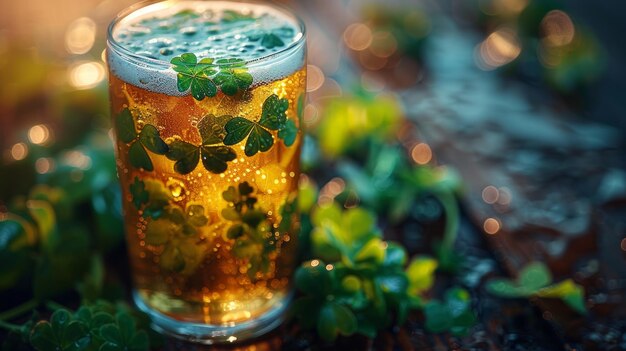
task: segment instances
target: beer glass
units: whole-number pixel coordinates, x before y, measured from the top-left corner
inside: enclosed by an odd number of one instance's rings
[[[118,173],[122,189],[125,227],[133,281],[133,293],[136,304],[151,317],[155,329],[173,336],[202,343],[231,342],[261,335],[279,325],[292,294],[299,224],[296,203],[302,133],[300,129],[306,88],[305,30],[301,21],[282,7],[257,2],[188,0],[141,3],[122,12],[109,26],[107,48],[110,98]]]

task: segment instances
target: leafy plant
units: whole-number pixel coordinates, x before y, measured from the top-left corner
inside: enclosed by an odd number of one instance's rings
[[[467,334],[469,328],[476,324],[476,318],[471,308],[471,302],[469,293],[465,290],[460,288],[453,288],[446,291],[443,301],[435,300],[431,300],[424,305],[424,313],[426,320],[426,327],[429,331],[438,333],[446,331],[450,331],[454,335],[463,335]]]
[[[574,310],[582,314],[586,314],[587,312],[584,301],[584,289],[579,285],[574,283],[572,279],[567,279],[561,282],[552,284],[553,278],[547,266],[541,262],[531,262],[524,267],[520,272],[516,280],[504,279],[495,279],[490,281],[486,286],[488,291],[496,296],[512,298],[527,297],[533,296],[547,298],[559,298]]]
[[[231,116],[224,116],[216,117],[213,115],[208,115],[198,122],[198,130],[202,139],[202,144],[197,146],[182,140],[175,139],[169,143],[169,150],[166,155],[168,159],[175,161],[174,170],[180,174],[187,174],[193,171],[197,166],[201,158],[202,163],[206,170],[216,174],[222,173],[227,170],[227,162],[236,159],[236,152],[230,147],[221,145],[225,134],[224,127],[226,121],[231,119]]]
[[[382,241],[381,235],[375,226],[374,215],[362,209],[354,208],[342,212],[335,204],[315,209],[312,218],[314,228],[311,236],[314,259],[298,268],[295,279],[296,287],[304,294],[294,303],[294,312],[304,328],[316,328],[319,335],[325,340],[332,341],[339,335],[350,335],[356,332],[371,337],[375,336],[378,330],[388,327],[392,323],[403,323],[410,309],[420,306],[421,302],[418,296],[410,292],[410,287],[419,284],[416,279],[425,279],[419,274],[415,274],[418,269],[414,268],[409,276],[404,270],[407,259],[405,250],[399,245]]]
[[[127,312],[125,308],[116,307],[108,303],[102,301],[95,304],[81,306],[74,314],[63,308],[55,310],[49,321],[43,320],[34,325],[31,330],[25,330],[24,333],[28,334],[30,343],[36,350],[41,351],[144,351],[149,349],[149,343],[148,334],[143,330],[137,328],[135,318]]]
[[[217,88],[220,87],[222,92],[227,95],[232,96],[236,94],[240,91],[246,90],[253,82],[253,77],[247,72],[247,68],[243,60],[234,58],[228,59],[220,59],[216,61],[211,58],[204,58],[198,61],[197,55],[190,53],[185,53],[180,56],[173,58],[170,62],[174,71],[177,72],[177,87],[180,92],[185,92],[190,91],[193,97],[197,100],[202,100],[206,97],[213,97],[217,95]]]
[[[222,218],[234,223],[226,231],[226,238],[235,241],[232,248],[233,255],[238,258],[247,260],[248,266],[247,273],[250,279],[256,279],[258,274],[267,274],[270,270],[271,254],[276,251],[279,239],[272,230],[273,228],[265,212],[257,207],[257,199],[253,195],[254,189],[246,182],[242,182],[237,187],[231,186],[221,195],[230,205],[221,211]]]
[[[225,125],[226,135],[224,139],[224,145],[234,145],[242,141],[247,138],[244,151],[246,155],[250,157],[260,152],[266,152],[274,145],[274,138],[270,131],[278,131],[278,137],[282,139],[286,146],[291,146],[295,141],[297,134],[297,128],[294,121],[286,116],[286,112],[289,106],[288,100],[284,98],[279,98],[276,94],[272,94],[264,102],[261,116],[258,122],[240,117],[236,117],[232,119]]]
[[[160,138],[160,134],[157,128],[153,125],[147,124],[137,133],[133,116],[128,108],[124,108],[117,116],[115,120],[115,125],[118,139],[129,145],[128,158],[131,165],[136,168],[142,168],[147,171],[154,171],[153,164],[146,150],[146,149],[158,155],[163,155],[167,153],[168,147],[166,143]]]

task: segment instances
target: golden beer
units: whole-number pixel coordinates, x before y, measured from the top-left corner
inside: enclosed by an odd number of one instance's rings
[[[111,107],[116,140],[117,166],[123,194],[123,206],[136,303],[151,316],[157,329],[176,336],[207,343],[239,340],[261,334],[279,324],[292,292],[292,277],[297,261],[298,216],[295,211],[302,134],[299,129],[306,84],[304,30],[301,23],[282,9],[253,3],[218,1],[181,1],[156,3],[127,10],[112,23],[109,30],[108,55]]]

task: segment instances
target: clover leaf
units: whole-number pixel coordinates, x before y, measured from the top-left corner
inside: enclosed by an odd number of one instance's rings
[[[288,100],[284,98],[279,98],[276,94],[272,94],[264,102],[261,116],[258,122],[253,121],[240,117],[236,117],[230,120],[225,126],[226,134],[224,141],[224,145],[234,145],[242,141],[247,138],[244,151],[246,155],[250,157],[260,152],[266,152],[274,145],[274,138],[270,130],[278,131],[278,137],[284,140],[286,146],[291,146],[295,140],[297,133],[297,128],[294,122],[287,119],[286,112],[289,106]]]
[[[268,49],[272,49],[276,47],[280,47],[285,46],[285,42],[281,39],[281,35],[289,35],[286,31],[274,30],[269,31],[265,30],[257,30],[247,35],[250,41],[260,41],[261,45]],[[291,35],[293,35],[293,30],[291,30]]]
[[[199,61],[194,53],[185,53],[178,57],[174,57],[170,62],[174,71],[177,72],[177,87],[180,92],[186,92],[190,90],[193,97],[197,100],[202,100],[206,97],[214,97],[217,93],[217,86],[210,77],[217,72],[213,63],[213,59],[209,58],[204,58]]]
[[[375,218],[373,214],[361,208],[354,208],[343,210],[335,204],[320,207],[313,212],[311,220],[314,227],[311,235],[314,259],[305,263],[295,271],[295,285],[302,294],[294,303],[294,312],[304,329],[315,328],[323,339],[331,341],[338,336],[358,333],[374,338],[377,331],[387,328],[393,323],[399,324],[404,323],[410,310],[421,307],[421,299],[413,293],[414,278],[403,270],[407,260],[407,254],[401,245],[382,241],[380,232],[375,225]]]
[[[132,197],[132,201],[136,208],[140,209],[142,205],[147,204],[149,200],[149,194],[145,188],[145,183],[137,177],[135,177],[133,182],[130,186],[129,190]]]
[[[531,262],[524,267],[520,272],[518,278],[514,280],[506,279],[494,279],[488,282],[486,287],[489,292],[497,296],[510,298],[529,297],[534,296],[550,298],[559,298],[574,310],[582,314],[586,314],[586,308],[584,302],[584,290],[580,285],[576,284],[570,279],[565,280],[559,283],[552,284],[553,278],[547,266],[541,262]]]
[[[471,308],[471,302],[469,293],[465,290],[461,288],[453,288],[446,291],[443,301],[437,300],[432,300],[427,303],[424,308],[424,313],[426,320],[426,328],[431,332],[438,333],[448,331],[457,336],[467,335],[468,330],[476,323],[476,318]]]
[[[247,138],[244,153],[249,157],[253,156],[259,152],[266,152],[273,146],[274,140],[272,134],[264,128],[259,123],[240,117],[235,117],[228,122],[225,127],[227,134],[224,140],[224,145],[234,145]]]
[[[196,55],[192,53],[185,53],[180,56],[175,57],[170,61],[172,68],[177,74],[177,87],[180,92],[185,92],[190,91],[192,96],[197,100],[202,100],[206,97],[213,97],[217,95],[218,86],[224,94],[231,96],[235,95],[240,91],[246,90],[253,83],[253,77],[248,71],[244,60],[235,58],[214,60],[210,58],[204,58],[199,61]]]
[[[90,336],[88,328],[83,322],[73,319],[70,313],[67,310],[61,309],[54,312],[51,317],[50,321],[41,321],[36,324],[31,332],[30,339],[31,344],[37,351],[76,351],[85,350],[90,344]]]
[[[202,205],[189,203],[184,211],[179,206],[173,205],[168,206],[164,209],[164,213],[157,219],[154,219],[147,224],[145,240],[147,244],[155,246],[163,246],[163,250],[159,262],[162,268],[172,271],[184,274],[189,274],[193,273],[204,257],[206,250],[206,244],[200,237],[200,229],[208,224],[209,220]]]
[[[236,95],[239,91],[243,91],[249,88],[253,81],[253,76],[249,73],[244,60],[240,59],[218,59],[216,62],[220,69],[219,73],[214,77],[214,81],[220,88],[224,94],[231,96]]]
[[[255,189],[246,182],[242,182],[237,187],[231,186],[222,194],[225,201],[229,202],[229,206],[223,209],[221,213],[223,218],[233,223],[226,232],[226,238],[230,240],[236,240],[232,248],[232,252],[235,257],[246,260],[248,264],[248,268],[247,273],[250,279],[256,279],[259,273],[264,274],[269,272],[270,266],[270,254],[277,250],[277,239],[272,231],[273,227],[269,221],[265,212],[257,207],[257,200],[253,195]]]
[[[131,195],[131,200],[138,210],[143,210],[143,216],[146,217],[159,218],[165,209],[173,199],[170,191],[168,191],[161,181],[148,178],[141,180],[136,176],[129,188]]]
[[[198,129],[202,139],[202,144],[198,146],[192,144],[181,140],[175,140],[169,143],[169,150],[165,157],[175,162],[174,169],[178,174],[187,174],[193,171],[201,160],[206,170],[216,174],[222,173],[227,170],[227,163],[236,159],[236,153],[231,147],[220,145],[225,134],[224,127],[226,120],[230,120],[231,116],[224,116],[216,117],[213,115],[207,115],[198,124]]]
[[[148,336],[146,332],[142,330],[137,331],[135,322],[132,317],[125,313],[121,312],[116,314],[115,323],[106,324],[100,327],[99,332],[100,335],[104,341],[99,350],[100,351],[146,351],[149,349]]]
[[[158,129],[154,125],[147,124],[137,133],[133,117],[129,109],[125,108],[117,116],[115,120],[115,126],[118,139],[129,145],[128,155],[130,164],[136,168],[142,168],[147,171],[154,171],[153,164],[146,150],[159,155],[167,154],[168,148],[167,144],[161,139]]]

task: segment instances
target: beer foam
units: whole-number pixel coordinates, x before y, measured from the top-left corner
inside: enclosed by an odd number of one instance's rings
[[[305,50],[298,50],[298,45],[304,45],[303,29],[296,19],[279,9],[265,5],[242,2],[214,1],[165,1],[152,4],[131,12],[113,23],[110,29],[107,57],[111,73],[126,82],[151,91],[176,96],[187,95],[178,91],[176,83],[176,73],[171,68],[170,59],[185,53],[194,53],[199,59],[206,58],[218,59],[237,58],[245,60],[250,73],[253,77],[253,85],[274,81],[285,77],[300,69],[305,61],[304,54]]]

